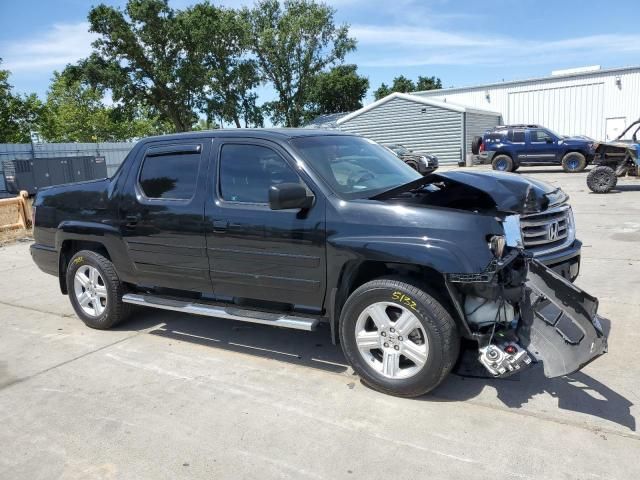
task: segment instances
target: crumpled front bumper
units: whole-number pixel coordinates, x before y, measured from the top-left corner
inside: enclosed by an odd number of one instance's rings
[[[535,259],[530,259],[525,287],[524,298],[520,305],[521,318],[517,333],[521,345],[537,360],[543,362],[545,376],[551,378],[573,373],[607,352],[607,337],[603,329],[603,319],[597,313],[599,301]]]

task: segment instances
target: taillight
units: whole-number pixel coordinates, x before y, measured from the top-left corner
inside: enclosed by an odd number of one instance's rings
[[[31,220],[31,224],[32,228],[35,227],[36,209],[35,205],[34,207],[33,205],[31,209],[32,211]]]
[[[484,143],[481,143],[480,145],[479,152],[483,152],[485,150]]]

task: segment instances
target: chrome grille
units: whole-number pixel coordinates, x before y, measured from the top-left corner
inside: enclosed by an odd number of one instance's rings
[[[572,243],[575,238],[575,233],[570,206],[566,205],[560,207],[554,208],[541,213],[534,214],[521,217],[520,222],[524,247],[535,255],[540,255],[552,252],[563,248]]]

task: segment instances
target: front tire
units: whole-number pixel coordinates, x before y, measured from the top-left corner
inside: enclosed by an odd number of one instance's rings
[[[426,292],[426,288],[417,286],[402,279],[389,278],[375,280],[364,284],[351,294],[343,308],[340,321],[340,339],[344,353],[354,370],[368,386],[384,393],[404,397],[414,397],[422,395],[437,387],[451,370],[458,357],[460,341],[455,322],[445,308],[432,296]]]
[[[578,152],[568,152],[562,159],[562,166],[564,171],[568,173],[577,173],[583,171],[586,167],[587,163],[584,155]]]
[[[615,187],[617,183],[617,178],[616,173],[612,168],[605,166],[598,166],[590,171],[587,177],[587,185],[590,190],[595,193],[607,193]]]
[[[76,253],[71,259],[67,269],[66,278],[68,293],[73,307],[79,317],[87,326],[97,329],[109,329],[121,322],[128,316],[131,307],[121,301],[124,293],[124,287],[117,275],[114,265],[105,257],[93,251],[84,250]]]

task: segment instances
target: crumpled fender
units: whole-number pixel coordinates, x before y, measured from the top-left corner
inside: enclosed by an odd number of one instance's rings
[[[545,376],[551,378],[571,374],[607,352],[607,338],[602,326],[602,318],[597,314],[598,300],[565,279],[536,260],[531,259],[525,285],[525,297],[521,305],[521,322],[517,332],[522,346],[536,359],[543,362]]]

